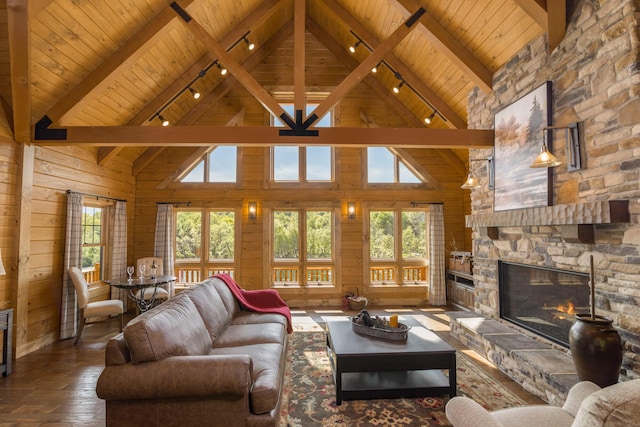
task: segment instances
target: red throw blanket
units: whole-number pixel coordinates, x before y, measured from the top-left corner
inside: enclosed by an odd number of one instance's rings
[[[276,313],[285,316],[287,320],[287,329],[288,333],[293,332],[290,311],[288,306],[281,298],[278,292],[274,289],[254,290],[247,291],[243,289],[237,284],[233,278],[226,274],[217,274],[212,277],[218,278],[225,283],[244,309],[261,313]]]

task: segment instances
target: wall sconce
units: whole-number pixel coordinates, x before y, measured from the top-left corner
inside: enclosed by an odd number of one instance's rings
[[[249,202],[248,205],[248,218],[251,220],[255,220],[257,217],[257,203],[255,202]]]
[[[549,150],[546,143],[547,133],[551,133],[555,129],[565,129],[565,137],[566,155],[568,163],[567,168],[567,172],[581,170],[582,166],[581,157],[581,135],[580,126],[581,122],[575,122],[565,126],[551,126],[542,128],[543,136],[543,143],[541,152],[531,164],[530,168],[542,168],[555,167],[563,164]]]
[[[352,220],[356,218],[356,203],[354,202],[348,202],[347,207],[347,213],[348,219]]]
[[[470,159],[469,162],[487,161],[487,170],[489,181],[489,190],[494,189],[494,160],[493,155],[483,159]],[[472,189],[480,187],[481,185],[480,183],[470,170],[468,176],[466,180],[461,187],[463,189]]]

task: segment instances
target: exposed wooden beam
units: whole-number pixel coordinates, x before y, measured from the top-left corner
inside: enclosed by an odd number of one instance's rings
[[[28,4],[28,0],[7,0],[8,33],[9,43],[9,60],[10,64],[13,116],[12,129],[16,142],[31,143],[31,94],[30,89],[31,85],[30,54],[30,38]]]
[[[367,58],[366,58],[338,85],[334,91],[314,109],[310,116],[316,115],[318,120],[320,119],[369,74],[371,69],[377,64],[396,46],[415,28],[418,19],[425,10],[421,8],[414,13],[414,15],[402,24],[385,40],[376,47],[374,49]]]
[[[175,125],[189,125],[194,123],[205,114],[209,111],[212,106],[218,102],[234,87],[240,83],[233,74],[228,76],[208,93],[203,95],[199,103],[188,113],[177,121]],[[249,73],[258,66],[289,38],[294,32],[294,23],[293,20],[287,23],[268,40],[255,50],[256,51],[243,62],[242,65]]]
[[[197,21],[190,16],[186,15],[180,20],[191,33],[216,55],[219,60],[258,101],[272,114],[277,117],[288,116],[288,115],[279,103],[251,76],[249,72],[230,55]],[[187,13],[183,11],[179,12],[178,13]]]
[[[431,42],[435,46],[471,80],[486,93],[491,92],[492,86],[493,73],[464,46],[443,27],[429,14],[425,13],[420,19],[420,25],[417,30],[422,32]],[[414,10],[420,5],[414,0],[387,0],[390,4],[403,14],[405,17],[409,15],[409,10]]]
[[[102,90],[115,81],[121,74],[116,71],[127,69],[142,55],[148,51],[147,47],[154,43],[164,34],[161,30],[165,28],[171,21],[177,17],[171,8],[167,7],[160,12],[139,31],[70,91],[67,95],[58,101],[46,114],[54,124],[67,115],[73,115],[76,109],[82,107],[82,100],[92,92]],[[184,8],[189,5],[195,0],[183,0]]]
[[[14,311],[14,319],[15,331],[14,335],[15,349],[14,354],[16,358],[28,353],[29,340],[28,336],[29,314],[30,263],[31,255],[30,248],[32,220],[33,188],[35,145],[20,144],[20,176],[18,186],[18,205],[16,209],[17,223],[15,229],[15,254],[11,264],[17,267],[13,279],[11,300]]]
[[[405,166],[415,175],[421,178],[436,191],[443,191],[444,189],[441,183],[430,174],[407,150],[403,148],[389,147],[389,150],[397,156],[404,161]]]
[[[549,50],[551,53],[562,41],[566,34],[566,1],[547,1],[548,28]]]
[[[306,10],[306,0],[295,0],[294,5],[294,110],[301,110],[304,117],[306,114],[306,97],[305,74],[305,32]]]
[[[428,87],[399,59],[391,53],[385,57],[385,61],[403,76],[440,114],[448,120],[445,123],[448,127],[462,129],[466,128],[466,121],[459,116],[432,90]],[[335,0],[323,0],[330,10],[362,39],[366,43],[373,48],[379,45],[380,41],[364,26]]]
[[[134,117],[130,119],[127,125],[132,126],[144,126],[149,124],[148,120],[169,100],[182,90],[191,80],[216,59],[212,52],[208,51],[176,80],[164,90],[154,99],[146,104]],[[280,0],[269,0],[261,2],[252,12],[220,40],[221,45],[229,47],[252,28],[259,25],[275,13],[281,6]],[[98,151],[98,164],[103,164],[112,158],[120,151],[121,147],[101,147]],[[169,9],[174,16],[175,14],[172,9]]]
[[[549,51],[552,52],[560,43],[564,39],[566,32],[566,1],[554,0],[549,1],[543,0],[515,0],[515,3],[521,8],[539,25],[548,33]]]
[[[548,24],[547,7],[546,0],[514,0],[517,5],[522,9],[539,25],[546,31],[548,30]]]
[[[415,127],[426,127],[422,119],[418,117],[396,96],[391,96],[389,89],[373,76],[369,74],[363,81],[376,94],[397,114],[409,125]],[[335,56],[337,60],[355,70],[359,63],[353,56],[349,54],[339,42],[310,17],[307,17],[307,28],[314,37],[321,43]]]
[[[355,147],[378,146],[412,147],[417,148],[489,148],[494,146],[494,130],[487,130],[412,128],[379,128],[375,129],[357,128],[322,128],[317,137],[280,136],[278,127],[263,127],[185,126],[152,126],[142,127],[118,126],[66,127],[66,138],[62,140],[37,140],[33,142],[43,146],[69,146],[76,145],[99,146],[183,146],[224,145],[255,146],[288,145],[306,145],[313,144],[335,146],[351,146]]]

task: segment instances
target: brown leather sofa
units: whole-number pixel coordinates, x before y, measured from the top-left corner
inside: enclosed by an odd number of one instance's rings
[[[211,278],[130,321],[123,332],[109,341],[106,350],[106,366],[98,380],[96,389],[98,397],[106,401],[106,426],[191,426],[276,426],[278,422],[288,341],[286,318],[280,314],[251,312],[243,310],[225,283],[217,278]]]

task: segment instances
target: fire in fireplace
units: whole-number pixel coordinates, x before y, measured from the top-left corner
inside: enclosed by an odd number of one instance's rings
[[[499,285],[500,317],[568,348],[568,338],[569,330],[573,323],[575,313],[589,313],[589,275],[584,273],[499,261]]]

